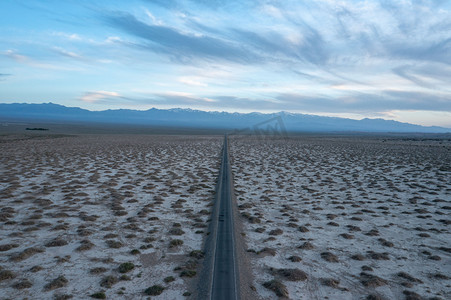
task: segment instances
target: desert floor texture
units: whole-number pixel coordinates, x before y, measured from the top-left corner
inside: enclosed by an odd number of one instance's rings
[[[91,297],[114,299],[195,299],[197,281],[203,257],[202,249],[208,230],[221,156],[223,136],[185,136],[131,135],[30,136],[0,136],[0,299],[87,299]],[[230,154],[238,213],[235,220],[242,224],[241,238],[245,241],[255,299],[451,299],[451,236],[449,231],[451,202],[451,141],[421,138],[306,136],[281,138],[230,137]]]
[[[210,215],[210,207],[214,194],[223,137],[107,135],[51,138],[19,138],[4,136],[0,142],[0,299],[87,299],[91,296],[119,299],[145,299],[149,297],[163,299],[183,299],[193,294],[198,262],[202,257],[201,247]]]
[[[451,299],[451,236],[449,231],[451,202],[451,141],[408,139],[303,137],[296,139],[255,139],[231,137],[232,168],[239,209],[244,219],[245,237],[254,276],[254,287],[261,299],[273,299],[277,296],[295,299]]]

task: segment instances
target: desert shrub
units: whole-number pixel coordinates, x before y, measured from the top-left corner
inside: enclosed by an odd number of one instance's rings
[[[266,247],[257,252],[257,254],[268,255],[275,256],[276,254],[276,250],[272,248]]]
[[[355,254],[351,256],[351,259],[359,261],[361,261],[365,260],[365,256],[364,256],[361,254]]]
[[[320,281],[322,285],[334,288],[338,288],[339,286],[340,280],[331,278],[321,278]]]
[[[103,277],[100,283],[100,286],[108,288],[110,288],[115,284],[119,281],[118,280],[115,276],[111,275],[110,275]]]
[[[382,238],[379,238],[378,240],[381,244],[382,245],[386,247],[394,247],[394,244],[393,243],[386,240]]]
[[[173,229],[172,227],[169,231],[169,234],[174,235],[183,235],[185,233],[181,228],[175,227]]]
[[[138,249],[134,249],[130,251],[130,254],[135,255],[137,255],[141,253]]]
[[[269,235],[279,235],[283,234],[283,230],[278,228],[277,229],[271,230],[269,233]]]
[[[373,271],[373,268],[369,266],[365,265],[364,265],[361,267],[362,271]]]
[[[341,233],[343,234],[338,235],[346,239],[354,239],[354,236],[350,234],[345,233]]]
[[[388,253],[379,253],[371,251],[368,251],[368,255],[371,259],[380,260],[390,260]]]
[[[68,280],[63,276],[59,276],[44,286],[44,290],[47,291],[48,291],[66,286],[68,282]]]
[[[321,257],[325,260],[329,262],[333,262],[335,263],[339,262],[338,257],[332,253],[330,252],[322,252],[321,255]]]
[[[291,256],[287,259],[290,260],[292,262],[300,262],[302,261],[301,257],[294,255],[292,256]]]
[[[156,240],[154,237],[147,237],[143,239],[143,242],[148,243],[150,243]]]
[[[0,270],[0,282],[4,280],[11,279],[15,278],[16,276],[16,274],[9,270]]]
[[[163,286],[157,285],[153,285],[145,290],[144,293],[151,296],[156,296],[161,295],[165,288]]]
[[[73,295],[67,294],[55,294],[53,298],[55,300],[67,300],[73,298]]]
[[[328,222],[327,225],[332,226],[339,227],[340,225],[338,223],[334,222],[330,221],[332,222]]]
[[[106,239],[110,239],[118,237],[118,235],[116,234],[111,233],[107,234],[102,238]]]
[[[119,266],[118,271],[121,273],[126,273],[134,269],[135,267],[135,265],[134,264],[130,262],[125,262],[127,263],[123,263]]]
[[[436,274],[432,274],[431,277],[436,279],[447,280],[451,278],[443,274],[439,273],[434,273]]]
[[[200,259],[204,257],[204,255],[203,251],[199,250],[194,250],[190,252],[189,255],[191,257],[193,257],[197,259]]]
[[[45,246],[48,247],[58,247],[67,245],[68,243],[67,241],[59,238],[57,238],[53,240],[46,243]]]
[[[13,288],[18,289],[26,289],[32,287],[32,283],[27,279],[23,279],[19,281],[13,285]]]
[[[31,268],[30,269],[31,272],[35,273],[39,271],[43,270],[43,267],[42,267],[38,265],[37,265],[35,266],[34,266]]]
[[[86,251],[91,249],[94,245],[93,243],[88,240],[84,240],[80,241],[81,245],[74,250],[78,251]]]
[[[180,273],[180,277],[188,277],[190,278],[196,276],[197,272],[194,270],[184,270]]]
[[[183,240],[178,239],[174,239],[170,241],[170,243],[169,247],[171,248],[176,247],[182,245],[183,245],[184,241],[183,243]]]
[[[303,233],[308,232],[311,231],[305,226],[299,226],[298,229],[300,232],[305,232]]]
[[[0,252],[4,252],[9,250],[13,248],[15,248],[19,246],[18,244],[3,244],[1,245],[0,246]]]
[[[29,248],[28,248],[19,253],[13,254],[10,258],[10,260],[16,262],[24,260],[38,253],[41,253],[45,251],[45,250],[35,247],[31,247]]]
[[[300,248],[298,249],[311,250],[315,248],[313,244],[309,242],[305,242],[297,248]]]
[[[403,293],[405,295],[405,299],[408,300],[421,300],[425,298],[422,297],[418,294],[412,291],[406,290],[404,290]]]
[[[165,277],[164,280],[165,283],[169,283],[175,281],[175,278],[172,276],[167,276],[169,277]]]
[[[112,248],[117,249],[122,247],[123,245],[120,241],[114,240],[107,240],[106,243],[109,248]]]
[[[96,267],[91,269],[90,269],[89,273],[92,274],[99,274],[103,273],[107,271],[107,269],[103,267]]]
[[[422,283],[422,281],[416,278],[405,272],[401,272],[397,273],[397,276],[412,282]]]
[[[263,286],[268,289],[273,291],[277,296],[282,297],[289,297],[289,294],[287,288],[283,283],[278,280],[274,279],[275,280],[268,281],[263,283]]]
[[[299,269],[278,269],[277,272],[277,274],[281,276],[290,281],[303,281],[307,279],[307,274],[303,271]]]
[[[376,229],[371,229],[369,232],[365,233],[365,235],[370,236],[379,236],[379,231]]]
[[[97,292],[95,293],[90,295],[91,298],[100,299],[106,299],[106,296],[104,292]]]
[[[385,285],[388,283],[387,281],[375,275],[374,275],[367,273],[364,272],[360,273],[361,282],[365,287],[369,287],[373,288]]]
[[[255,232],[259,233],[263,233],[266,229],[263,227],[259,227],[255,229]]]

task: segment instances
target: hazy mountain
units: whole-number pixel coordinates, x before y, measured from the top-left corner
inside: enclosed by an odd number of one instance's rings
[[[451,128],[433,127],[428,127],[380,119],[370,119],[356,120],[341,118],[289,113],[283,112],[270,114],[254,113],[243,114],[239,113],[209,112],[187,109],[151,109],[144,111],[123,109],[99,111],[91,111],[74,107],[67,107],[51,103],[41,104],[15,104],[0,104],[0,122],[24,121],[31,122],[31,121],[75,124],[84,123],[115,124],[122,124],[150,126],[197,128],[241,130],[272,130],[286,130],[290,132],[338,132],[343,131],[374,132],[399,132],[440,133],[451,132]]]

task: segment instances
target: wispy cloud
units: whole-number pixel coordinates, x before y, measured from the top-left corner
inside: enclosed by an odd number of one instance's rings
[[[195,58],[230,60],[243,63],[248,63],[254,60],[239,44],[224,40],[200,34],[186,33],[171,27],[159,25],[147,24],[139,20],[131,14],[124,13],[107,14],[106,19],[109,24],[126,32],[136,37],[141,38],[143,42],[138,46],[161,53],[166,53],[175,57],[180,57],[188,59]]]
[[[81,97],[81,100],[85,102],[94,103],[108,99],[115,99],[121,97],[120,93],[108,91],[96,91],[94,92],[89,92],[85,93],[85,95]]]
[[[71,70],[74,68],[69,68],[65,66],[59,65],[61,64],[56,64],[39,61],[36,60],[28,56],[20,54],[17,52],[13,50],[8,50],[4,52],[3,51],[3,56],[7,57],[13,60],[18,63],[26,65],[31,67],[43,69],[54,70]]]

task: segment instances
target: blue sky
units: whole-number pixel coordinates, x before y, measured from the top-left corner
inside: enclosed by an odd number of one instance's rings
[[[95,110],[125,108],[140,109],[177,107],[210,110],[248,112],[252,111],[269,112],[284,111],[356,118],[383,118],[425,125],[451,126],[451,1],[437,0],[334,1],[330,0],[292,1],[235,1],[203,0],[181,1],[149,0],[108,1],[68,0],[1,0],[0,5],[0,103],[22,102],[35,103],[49,102]]]

